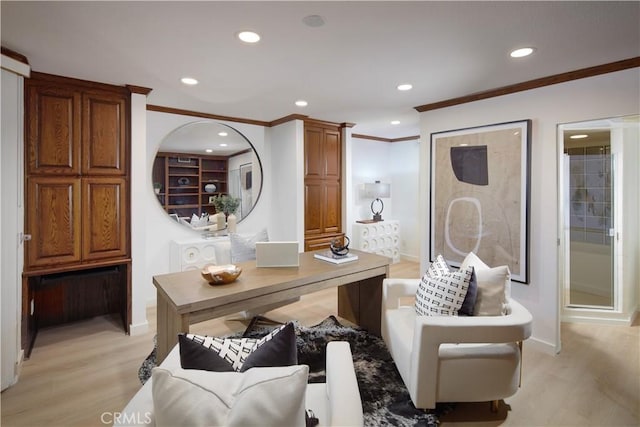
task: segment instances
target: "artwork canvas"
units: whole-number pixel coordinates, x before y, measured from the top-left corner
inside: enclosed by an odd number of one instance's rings
[[[450,265],[459,266],[469,252],[474,252],[490,266],[508,265],[514,281],[528,283],[528,257],[530,149],[530,120],[518,121],[435,133],[431,133],[431,196],[430,257],[432,261],[441,253]]]

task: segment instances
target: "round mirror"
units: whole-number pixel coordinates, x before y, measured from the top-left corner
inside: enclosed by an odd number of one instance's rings
[[[166,136],[161,143],[153,165],[152,176],[153,187],[157,199],[169,216],[180,223],[195,229],[209,229],[206,219],[222,210],[230,213],[228,208],[221,209],[221,201],[233,211],[234,206],[238,207],[233,212],[239,222],[246,217],[257,203],[262,187],[262,166],[255,148],[243,134],[228,125],[210,121],[198,121],[181,126]]]

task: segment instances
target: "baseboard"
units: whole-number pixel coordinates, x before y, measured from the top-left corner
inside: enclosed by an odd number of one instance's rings
[[[148,321],[144,320],[146,321],[136,324],[130,324],[129,327],[130,335],[133,336],[137,335],[141,335],[149,331],[149,325]]]
[[[16,363],[16,377],[19,377],[21,373],[22,365],[23,367],[24,357],[24,349],[20,349],[19,355],[18,356],[18,360]]]
[[[419,257],[417,256],[406,254],[401,253],[400,255],[400,259],[402,260],[414,262],[419,262]]]
[[[563,322],[586,323],[592,323],[612,325],[623,326],[631,326],[634,322],[637,315],[637,310],[628,315],[623,315],[622,313],[612,312],[597,312],[594,310],[585,310],[583,311],[574,311],[570,314],[563,314],[561,319]]]
[[[534,337],[531,337],[525,341],[524,345],[531,348],[553,356],[557,355],[559,353],[560,349],[556,347],[553,343],[551,343],[538,339]]]

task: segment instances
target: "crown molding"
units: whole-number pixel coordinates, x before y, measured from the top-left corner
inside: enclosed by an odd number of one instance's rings
[[[242,118],[218,115],[187,110],[150,104],[147,104],[147,110],[150,111],[162,112],[166,113],[182,115],[226,121],[244,123],[266,127],[270,127],[270,123],[268,122]]]
[[[414,107],[418,112],[422,112],[444,108],[490,98],[497,97],[514,93],[543,87],[604,74],[635,68],[640,66],[640,56],[628,59],[600,65],[558,74],[511,85],[505,86],[460,97],[454,98]]]
[[[145,87],[133,85],[126,85],[130,92],[132,93],[145,95],[145,96],[149,94],[149,93],[154,89]]]
[[[415,140],[417,140],[421,137],[419,135],[411,136],[396,138],[386,138],[367,135],[361,134],[351,134],[352,138],[355,138],[372,140],[391,143]]]

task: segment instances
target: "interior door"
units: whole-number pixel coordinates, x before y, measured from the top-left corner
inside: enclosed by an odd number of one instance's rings
[[[590,308],[611,309],[615,308],[615,279],[616,237],[615,210],[616,204],[614,186],[615,166],[614,157],[611,152],[610,131],[595,129],[572,129],[564,132],[563,177],[563,193],[565,253],[565,306],[575,308]]]

